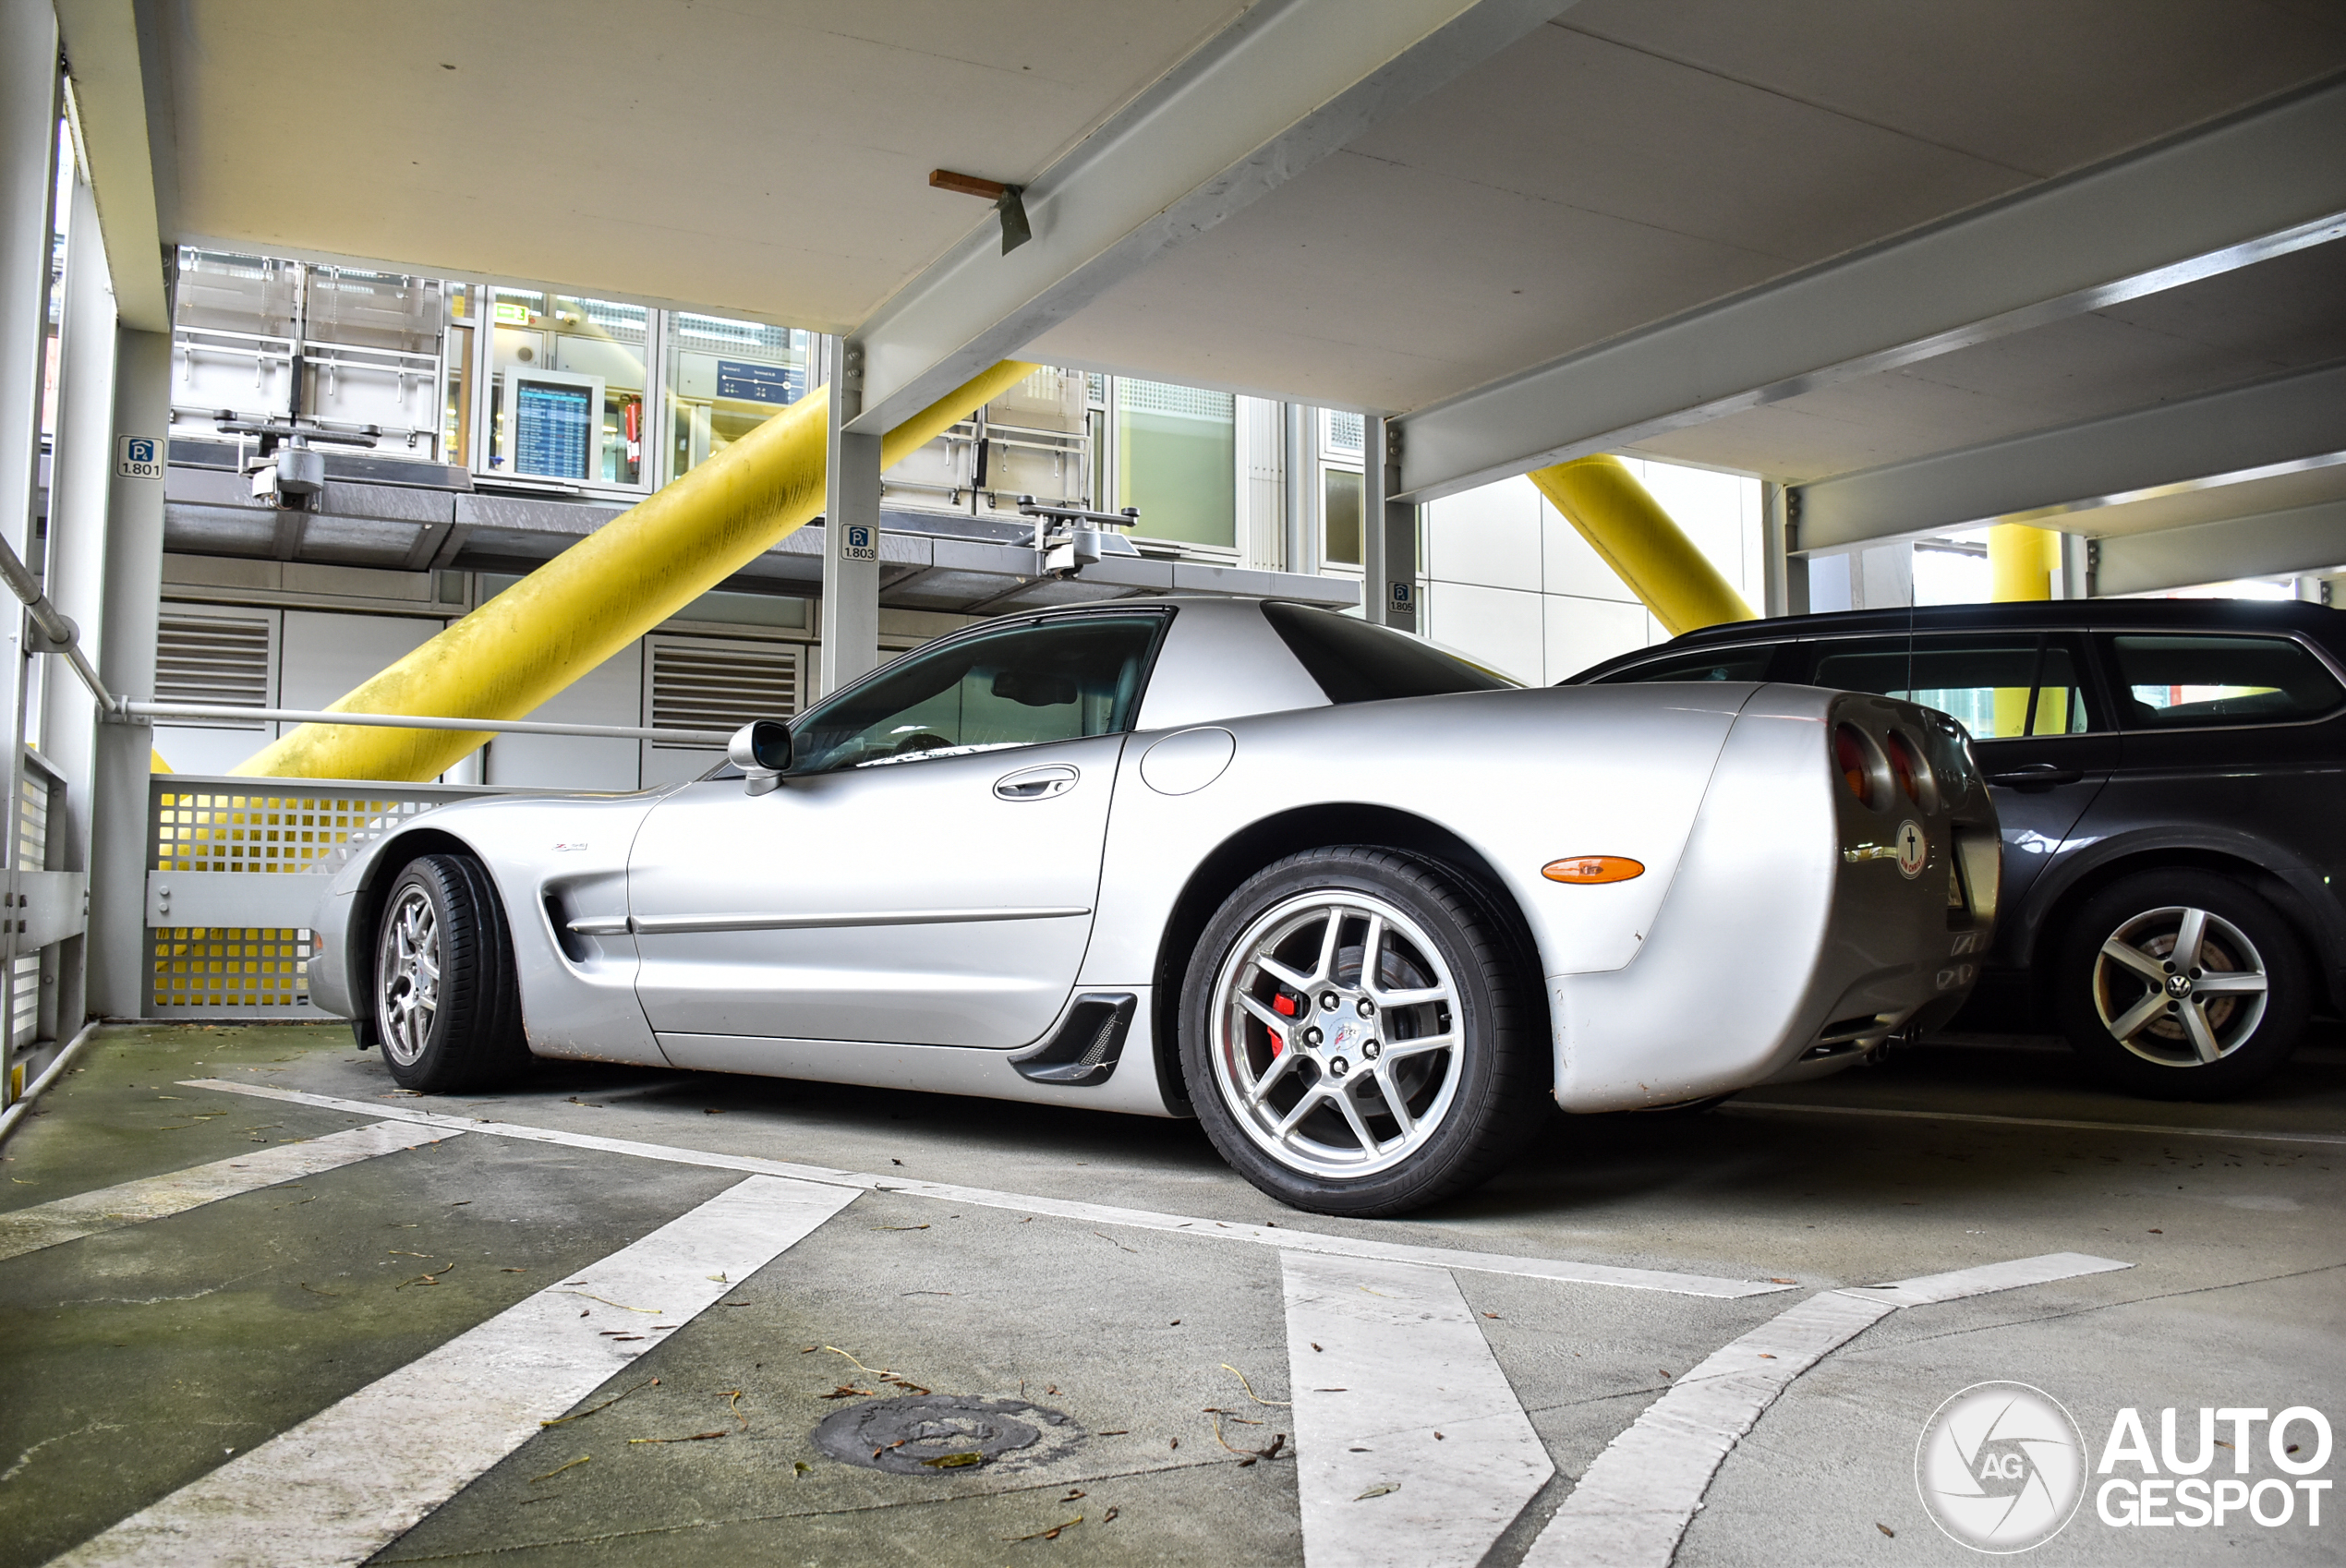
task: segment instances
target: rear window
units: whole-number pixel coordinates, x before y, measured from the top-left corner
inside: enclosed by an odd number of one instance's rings
[[[1337,704],[1512,688],[1513,682],[1400,632],[1313,608],[1269,602],[1262,607],[1266,620],[1330,700]]]
[[[2148,730],[2295,720],[2326,715],[2346,699],[2346,690],[2305,645],[2287,638],[2261,636],[2113,634],[2103,642],[2127,729]]]
[[[1771,645],[1721,649],[1659,659],[1602,677],[1602,683],[1672,681],[1764,681],[1776,650]]]

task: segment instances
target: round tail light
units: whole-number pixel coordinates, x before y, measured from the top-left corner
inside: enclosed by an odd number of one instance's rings
[[[1833,737],[1835,766],[1851,795],[1871,809],[1880,809],[1888,803],[1889,785],[1888,766],[1879,746],[1869,736],[1854,725],[1844,723],[1835,727]]]
[[[1929,812],[1936,809],[1938,794],[1935,777],[1922,750],[1902,731],[1894,730],[1890,734],[1888,751],[1889,762],[1894,780],[1906,798],[1920,809]]]

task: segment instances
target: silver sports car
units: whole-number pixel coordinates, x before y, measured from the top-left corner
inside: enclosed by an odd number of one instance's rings
[[[1995,919],[1998,830],[1959,728],[1933,710],[1872,695],[1736,681],[1524,689],[1406,634],[1290,603],[1175,598],[1013,615],[924,645],[785,724],[746,726],[725,765],[695,783],[627,795],[487,798],[431,810],[362,848],[338,874],[313,923],[312,998],[380,1046],[396,1081],[425,1092],[478,1088],[539,1055],[752,1073],[1197,1117],[1234,1168],[1293,1206],[1344,1214],[1394,1214],[1461,1191],[1493,1174],[1550,1113],[1669,1107],[1839,1069],[1958,1005]]]

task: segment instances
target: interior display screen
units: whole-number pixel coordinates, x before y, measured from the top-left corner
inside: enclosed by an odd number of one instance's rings
[[[514,380],[516,429],[514,472],[568,479],[587,479],[593,415],[588,389],[518,379]]]

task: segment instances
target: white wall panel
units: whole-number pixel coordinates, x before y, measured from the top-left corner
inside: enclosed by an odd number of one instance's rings
[[[594,790],[631,790],[638,787],[640,743],[632,740],[510,734],[499,737],[488,745],[484,767],[485,782],[494,785],[530,785]],[[630,645],[526,717],[538,721],[625,726],[641,724],[641,641]]]
[[[1647,645],[1654,627],[1651,618],[1639,604],[1552,595],[1543,597],[1545,658],[1544,681],[1552,684],[1607,658]]]
[[[1525,683],[1539,683],[1543,667],[1542,597],[1537,593],[1492,588],[1474,585],[1436,580],[1427,585],[1428,636]]]
[[[1425,510],[1427,524],[1423,554],[1425,573],[1431,580],[1469,583],[1492,587],[1537,591],[1542,585],[1541,514],[1545,502],[1527,477],[1516,477],[1433,501]]]

